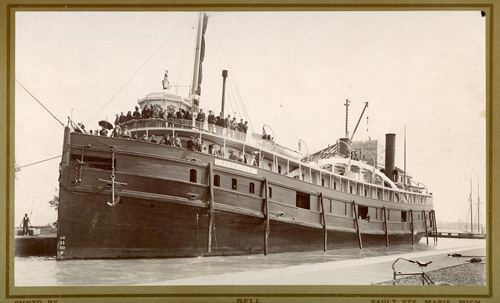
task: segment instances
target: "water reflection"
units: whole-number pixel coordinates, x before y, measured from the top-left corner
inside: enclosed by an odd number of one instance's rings
[[[478,246],[486,242],[482,240],[460,239],[447,239],[443,238],[435,245],[431,240],[430,245],[426,245],[425,239],[414,245],[393,245],[388,248],[384,246],[357,248],[347,248],[332,250],[326,252],[320,251],[310,252],[272,254],[267,256],[261,255],[162,259],[92,260],[73,260],[57,261],[51,257],[15,257],[15,286],[72,286],[95,285],[132,285],[206,276],[212,275],[287,267],[297,265],[311,264],[399,254],[432,250],[443,250],[458,247]]]

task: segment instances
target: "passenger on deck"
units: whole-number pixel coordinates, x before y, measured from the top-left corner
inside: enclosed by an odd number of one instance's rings
[[[201,147],[202,153],[208,154],[208,149],[204,141],[201,141]]]
[[[237,160],[239,162],[244,162],[244,159],[243,154],[240,150]]]
[[[134,134],[133,139],[134,141],[138,141],[139,139],[137,135],[138,134]]]
[[[180,109],[182,108],[179,108],[176,114],[176,118],[179,119],[184,119],[184,115],[183,110]]]
[[[233,150],[230,150],[230,152],[229,159],[232,160],[237,161],[238,159],[237,155],[235,154]]]
[[[220,146],[218,151],[217,152],[217,156],[222,158],[226,155],[224,155],[224,150],[223,152],[222,146]]]
[[[216,120],[216,119],[212,111],[213,110],[209,110],[208,121],[208,131],[212,133],[214,132],[213,129],[214,129],[213,125],[215,124]]]
[[[161,108],[158,114],[158,118],[161,119],[165,119],[165,113],[163,109],[164,108]]]
[[[146,119],[150,118],[150,115],[149,110],[147,106],[148,105],[145,105],[142,111],[142,115],[141,117],[142,119]]]
[[[143,142],[148,142],[149,141],[147,136],[148,135],[144,134],[141,139],[140,141]]]
[[[150,142],[153,143],[158,143],[155,136],[153,134]]]
[[[221,111],[220,114],[216,119],[216,126],[218,126],[218,128],[216,128],[217,132],[217,134],[221,135],[223,134],[224,122],[223,114]]]
[[[244,126],[244,130],[242,131],[246,134],[247,134],[248,128],[248,121],[245,121]]]
[[[202,143],[201,138],[198,137],[196,140],[195,145],[196,151],[201,152],[202,152]]]
[[[204,114],[203,109],[200,109],[196,119],[196,121],[203,123],[204,123],[205,119],[205,112]]]
[[[169,110],[166,117],[168,121],[168,127],[172,127],[173,125],[172,119],[174,118],[174,112],[171,108],[171,110]]]
[[[137,106],[135,106],[135,110],[133,114],[133,118],[136,119],[140,119],[141,117],[141,115],[139,111],[139,107]]]
[[[237,130],[242,133],[244,132],[244,126],[243,119],[240,119],[240,121],[237,125]]]
[[[231,138],[235,138],[237,127],[236,117],[232,117],[234,118],[230,121],[230,127],[229,125],[230,130],[230,134]]]
[[[226,130],[226,136],[230,135],[229,134],[230,124],[231,118],[230,120],[231,115],[228,115],[224,120],[224,124],[223,126]]]
[[[187,120],[192,121],[192,115],[190,107],[185,113],[184,115],[184,119]]]
[[[123,113],[122,111],[119,119],[119,123],[122,124],[120,123],[124,123],[126,122],[126,118],[124,114]]]
[[[254,154],[254,158],[253,165],[257,167],[261,166],[260,165],[260,156],[258,151],[255,151]]]
[[[107,130],[103,125],[102,128],[99,132],[99,135],[102,136],[106,136],[108,135],[108,131]]]
[[[172,140],[169,134],[166,134],[163,138],[162,142],[161,143],[168,146],[172,146]]]
[[[191,136],[188,141],[186,146],[188,150],[195,151],[196,149],[194,141],[194,137],[192,136]]]
[[[133,117],[131,111],[128,111],[127,116],[126,115],[125,120],[126,122],[129,121],[133,120]]]
[[[180,138],[179,139],[178,134],[175,134],[174,137],[173,142],[173,146],[176,147],[182,148],[182,146]]]
[[[114,125],[118,125],[120,122],[120,118],[119,114],[116,114],[116,119],[115,117]]]
[[[195,137],[191,136],[187,143],[187,149],[192,151],[196,151],[195,143],[194,138]]]
[[[123,131],[123,138],[131,140],[129,139],[132,139],[131,133],[126,124]]]
[[[151,105],[152,117],[153,118],[157,119],[159,116],[159,111],[158,107],[155,106],[154,108],[153,105]]]
[[[121,129],[119,125],[116,125],[111,135],[112,137],[119,138],[121,137]]]

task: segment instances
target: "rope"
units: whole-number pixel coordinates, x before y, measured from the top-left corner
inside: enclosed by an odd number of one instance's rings
[[[137,70],[125,83],[112,97],[88,122],[87,125],[90,125],[90,121],[91,123],[99,114],[109,103],[115,99],[115,98],[122,90],[135,76],[150,60],[163,46],[172,36],[175,32],[174,30],[165,40],[153,53]]]
[[[18,170],[22,168],[30,166],[44,162],[58,158],[62,157],[61,156],[61,155],[47,159],[36,162],[22,166],[17,167],[16,169],[18,169]]]
[[[31,96],[45,109],[48,113],[64,127],[64,124],[53,114],[33,95],[30,91],[26,88],[16,79],[15,81]]]

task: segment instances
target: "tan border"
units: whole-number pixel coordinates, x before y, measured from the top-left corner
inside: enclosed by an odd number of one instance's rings
[[[5,145],[5,162],[0,161],[1,171],[7,173],[0,175],[1,186],[7,190],[1,194],[5,199],[6,212],[0,211],[5,219],[5,225],[0,224],[0,242],[6,243],[5,250],[0,250],[0,257],[5,257],[6,263],[0,262],[0,269],[5,271],[5,285],[5,291],[0,296],[13,302],[23,300],[40,300],[47,303],[49,299],[61,302],[112,302],[138,301],[143,302],[169,301],[184,302],[237,302],[238,298],[253,298],[245,303],[270,302],[292,301],[351,302],[371,302],[371,300],[396,299],[401,303],[403,299],[415,299],[420,302],[451,299],[450,303],[462,300],[479,300],[483,302],[495,302],[500,298],[498,294],[499,288],[492,282],[499,280],[493,261],[498,257],[492,240],[495,236],[493,226],[498,227],[498,220],[493,221],[493,202],[498,195],[498,189],[493,186],[499,173],[492,170],[496,165],[494,150],[498,150],[498,144],[494,140],[495,122],[499,118],[493,113],[496,106],[493,101],[499,90],[493,80],[499,64],[493,60],[494,50],[499,48],[499,38],[494,38],[494,32],[499,32],[499,22],[493,19],[499,9],[494,4],[495,0],[477,1],[458,1],[451,3],[441,0],[419,4],[405,1],[387,1],[383,3],[368,0],[356,4],[347,2],[315,0],[311,3],[296,1],[279,1],[266,3],[248,0],[244,2],[186,1],[143,1],[139,4],[131,0],[123,0],[119,3],[112,0],[99,0],[100,3],[73,1],[46,1],[42,4],[24,1],[0,0],[0,31],[1,49],[0,54],[1,74],[0,97],[7,102],[0,102],[0,112],[5,112],[5,118],[0,120],[0,129],[4,130]],[[425,287],[359,286],[243,286],[135,287],[14,287],[13,233],[11,223],[13,219],[14,175],[12,168],[14,164],[14,90],[14,12],[23,10],[79,11],[88,10],[146,11],[163,10],[182,11],[213,10],[225,11],[238,10],[252,11],[315,10],[482,10],[487,11],[487,61],[486,65],[487,79],[487,183],[488,193],[487,206],[488,258],[487,287]]]

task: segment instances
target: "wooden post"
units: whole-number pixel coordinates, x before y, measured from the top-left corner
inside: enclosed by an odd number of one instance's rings
[[[412,241],[412,245],[414,245],[414,222],[413,211],[411,208],[410,212],[411,218],[411,225]]]
[[[359,245],[360,249],[362,249],[362,239],[361,237],[359,224],[355,201],[352,202],[355,218],[356,228],[357,232]]]
[[[425,230],[427,245],[429,244],[428,233],[428,229],[427,222],[426,213],[424,209],[423,213],[424,217],[424,222]]]
[[[264,178],[264,195],[265,193],[264,200],[264,211],[263,209],[265,222],[264,241],[264,255],[268,255],[269,253],[269,238],[270,228],[269,223],[270,225],[269,218],[269,202],[268,182],[267,178]]]
[[[209,196],[208,223],[207,230],[208,228],[207,249],[207,253],[209,254],[211,253],[211,249],[212,231],[213,227],[214,205],[214,184],[213,163],[209,161]]]
[[[432,214],[433,226],[434,242],[437,242],[438,241],[437,232],[438,234],[437,228],[437,224],[435,214],[435,210],[432,210],[431,212]]]
[[[384,207],[383,206],[384,223],[384,227],[386,242],[386,247],[389,247],[389,243],[388,230],[387,219],[386,208]]]
[[[325,211],[323,197],[322,191],[319,196],[319,199],[321,207],[321,212],[323,224],[324,238],[324,250],[326,253],[327,249],[327,228],[325,216]]]

